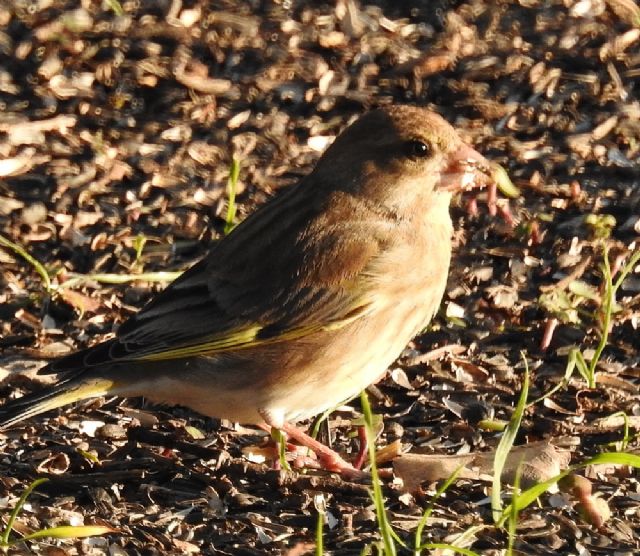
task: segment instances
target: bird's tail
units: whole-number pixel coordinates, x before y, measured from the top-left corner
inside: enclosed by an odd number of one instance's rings
[[[83,372],[62,380],[55,384],[40,391],[32,393],[6,403],[0,407],[0,430],[8,427],[25,419],[74,402],[104,395],[113,390],[114,382],[108,379],[96,377],[87,377]]]

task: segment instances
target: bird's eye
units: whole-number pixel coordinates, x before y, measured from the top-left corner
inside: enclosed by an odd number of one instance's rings
[[[405,143],[404,148],[405,155],[413,159],[424,158],[430,156],[432,150],[430,145],[420,140],[410,140]]]

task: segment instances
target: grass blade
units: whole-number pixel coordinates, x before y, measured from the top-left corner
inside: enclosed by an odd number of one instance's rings
[[[592,465],[600,464],[621,465],[625,465],[640,469],[640,455],[632,454],[624,452],[607,452],[597,455],[584,462],[572,466],[555,476],[545,481],[539,483],[520,493],[515,501],[516,511],[520,512],[531,504],[552,486],[566,476],[582,468]],[[497,523],[498,526],[502,526],[513,510],[511,503],[504,510],[500,519]]]
[[[118,532],[118,530],[106,526],[90,525],[84,526],[61,526],[40,530],[16,540],[11,543],[41,539],[45,538],[66,539],[82,538],[101,535]]]
[[[170,282],[178,278],[184,271],[159,271],[157,272],[149,272],[133,274],[99,273],[82,275],[70,274],[71,277],[59,286],[61,288],[72,288],[88,282],[95,282],[115,285],[124,284],[135,281],[158,282]]]
[[[12,251],[27,261],[35,270],[40,276],[43,282],[44,287],[47,292],[51,292],[52,288],[51,280],[49,274],[43,265],[26,251],[23,247],[13,242],[1,235],[0,236],[0,245]]]
[[[18,515],[31,492],[41,484],[49,480],[45,478],[34,480],[23,492],[10,515],[6,526],[0,537],[0,546],[7,546],[10,544],[9,537],[13,528],[13,526]]]
[[[494,471],[491,498],[492,511],[494,522],[498,523],[502,516],[501,485],[501,476],[509,453],[513,445],[522,420],[523,415],[527,406],[526,402],[528,394],[529,384],[529,371],[526,359],[523,354],[525,365],[525,372],[521,394],[512,417],[496,449],[494,461]]]
[[[455,553],[461,554],[464,556],[480,556],[477,552],[467,549],[444,543],[429,543],[421,546],[421,548],[431,550],[449,550]]]
[[[379,530],[382,538],[383,548],[385,556],[396,556],[396,549],[392,529],[388,519],[384,505],[384,499],[375,460],[375,436],[373,430],[373,416],[369,402],[365,390],[361,394],[361,402],[365,424],[370,464],[371,462],[371,475],[373,487],[373,493],[372,495],[375,507]]]
[[[426,509],[425,510],[416,530],[415,537],[415,548],[414,552],[416,556],[420,555],[422,545],[421,542],[424,528],[437,500],[457,478],[460,472],[464,467],[464,463],[457,468],[436,492],[434,496],[431,499]]]
[[[224,234],[228,234],[235,226],[236,206],[236,191],[240,168],[239,160],[233,158],[231,162],[227,186],[228,202],[227,213],[225,221]]]

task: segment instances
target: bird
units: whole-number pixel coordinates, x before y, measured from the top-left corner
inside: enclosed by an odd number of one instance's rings
[[[57,359],[40,370],[40,374],[56,374],[56,381],[46,388],[6,402],[0,408],[0,430],[42,413],[81,400],[108,395],[145,398],[155,403],[185,406],[206,416],[279,429],[300,443],[314,449],[328,469],[342,472],[354,468],[339,455],[308,436],[294,424],[339,405],[379,379],[412,339],[429,324],[439,308],[445,291],[452,253],[452,222],[449,211],[453,194],[483,186],[492,181],[492,164],[464,141],[445,119],[430,109],[407,105],[392,105],[370,110],[346,128],[325,151],[309,174],[258,209],[211,247],[208,254],[159,293],[141,310],[120,325],[113,338]]]

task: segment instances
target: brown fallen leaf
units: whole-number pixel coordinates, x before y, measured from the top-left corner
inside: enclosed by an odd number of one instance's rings
[[[376,463],[379,465],[392,461],[401,456],[402,452],[402,442],[398,439],[386,445],[376,451]]]
[[[314,552],[315,545],[311,543],[298,542],[290,549],[285,553],[285,556],[302,556],[310,554]]]
[[[640,387],[633,383],[610,373],[601,372],[597,372],[595,377],[598,384],[632,393],[632,394],[637,395],[640,391]]]
[[[629,415],[625,417],[622,413],[617,413],[600,419],[595,420],[593,424],[599,429],[608,430],[619,430],[627,424],[630,428],[640,429],[640,416]]]
[[[64,301],[80,311],[81,314],[88,312],[96,313],[102,304],[98,299],[92,298],[82,293],[64,288],[60,290],[60,295]]]
[[[173,538],[172,541],[175,547],[180,550],[184,554],[196,554],[200,553],[200,548],[196,544],[185,541],[175,538]]]
[[[424,482],[434,482],[448,478],[462,465],[459,477],[477,479],[489,478],[493,473],[493,463],[495,452],[459,455],[405,454],[393,461],[394,474],[403,481],[405,490],[413,492]],[[544,441],[516,447],[511,450],[507,459],[501,479],[507,483],[512,483],[520,466],[520,485],[524,488],[553,477],[567,467],[570,461],[570,453]]]

